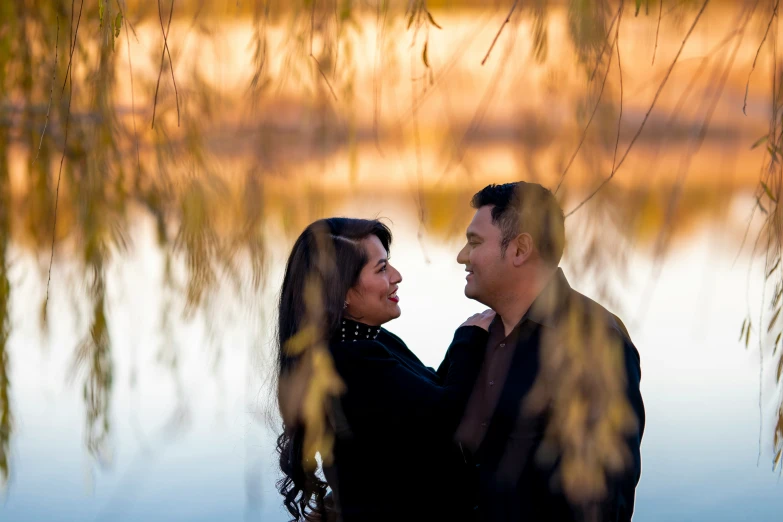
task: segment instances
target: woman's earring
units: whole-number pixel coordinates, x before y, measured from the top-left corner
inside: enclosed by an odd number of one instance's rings
[[[344,301],[343,310],[347,309],[348,305],[348,304],[349,303],[345,302]]]

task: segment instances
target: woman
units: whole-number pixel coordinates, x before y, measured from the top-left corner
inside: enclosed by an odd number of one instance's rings
[[[329,515],[344,522],[390,520],[466,520],[472,517],[473,507],[469,470],[453,437],[481,365],[493,312],[476,313],[458,328],[444,361],[437,372],[425,366],[400,339],[380,326],[401,315],[397,290],[402,277],[388,261],[391,231],[377,220],[333,218],[313,222],[298,238],[289,257],[280,296],[278,340],[279,381],[278,398],[284,422],[283,431],[277,442],[283,476],[277,485],[294,520],[324,520]],[[290,350],[291,340],[315,320],[318,333],[310,344],[326,342],[345,391],[326,413],[334,442],[332,462],[323,469],[332,493],[325,503],[327,484],[303,462],[314,462],[314,455],[305,455],[301,405],[302,384],[286,385],[296,373],[301,350]],[[432,327],[441,327],[434,316],[429,321]],[[319,306],[313,311],[314,294]]]

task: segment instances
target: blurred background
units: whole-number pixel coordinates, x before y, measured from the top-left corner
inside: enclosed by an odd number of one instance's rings
[[[554,190],[565,212],[568,242],[563,267],[572,285],[623,318],[641,355],[647,422],[634,521],[780,520],[782,439],[780,322],[780,77],[778,1],[633,1],[209,0],[10,0],[0,3],[0,519],[4,520],[287,520],[274,484],[279,476],[273,444],[280,424],[272,389],[275,308],[285,260],[295,237],[314,219],[336,215],[385,218],[395,235],[391,258],[404,277],[399,293],[403,315],[389,325],[427,365],[438,366],[456,327],[483,306],[463,297],[463,268],[455,262],[471,215],[470,196],[488,183],[533,180]]]

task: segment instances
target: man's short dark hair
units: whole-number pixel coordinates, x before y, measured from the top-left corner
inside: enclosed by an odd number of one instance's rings
[[[511,241],[520,234],[525,232],[531,235],[534,243],[544,261],[557,266],[561,260],[565,244],[564,214],[552,192],[539,184],[521,181],[498,185],[492,184],[485,187],[474,195],[471,202],[472,207],[476,209],[486,206],[492,206],[491,213],[493,223],[501,229],[501,252],[503,256]]]

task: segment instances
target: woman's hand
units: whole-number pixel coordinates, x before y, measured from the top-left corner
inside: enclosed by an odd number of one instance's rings
[[[488,331],[490,325],[495,318],[496,314],[493,310],[488,309],[483,312],[478,314],[474,314],[464,322],[461,326],[477,326],[483,329]]]

